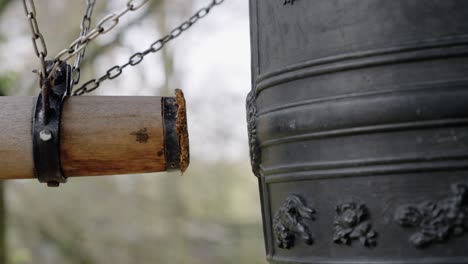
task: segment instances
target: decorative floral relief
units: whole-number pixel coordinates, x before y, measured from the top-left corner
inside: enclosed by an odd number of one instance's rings
[[[418,229],[414,234],[410,236],[409,241],[414,245],[421,248],[429,245],[433,243],[442,243],[446,241],[451,237],[464,235],[468,230],[468,186],[463,184],[453,184],[452,189],[453,195],[445,199],[436,202],[426,201],[416,205],[405,205],[398,208],[395,214],[395,220],[404,227],[413,227]]]
[[[293,4],[297,1],[295,0],[284,0],[283,5],[289,5],[287,4],[291,5],[295,5]]]
[[[299,235],[305,243],[309,245],[313,243],[313,239],[305,222],[306,219],[315,220],[316,210],[306,206],[306,204],[300,196],[296,195],[289,195],[284,203],[274,215],[273,224],[274,234],[276,238],[275,240],[278,247],[286,249],[290,249],[294,246],[296,235]]]
[[[372,226],[368,220],[369,216],[367,208],[364,204],[357,204],[353,202],[348,203],[343,203],[335,207],[336,214],[334,224],[334,234],[333,241],[338,244],[343,244],[350,245],[353,240],[359,240],[365,247],[372,247],[376,245],[376,241],[377,233],[372,228]]]
[[[257,138],[257,132],[256,121],[257,115],[256,98],[256,94],[254,90],[248,93],[246,106],[247,114],[248,136],[249,143],[251,163],[253,173],[258,177],[260,177],[260,168],[261,154]]]

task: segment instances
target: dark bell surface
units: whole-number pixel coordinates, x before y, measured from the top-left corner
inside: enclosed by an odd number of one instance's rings
[[[468,103],[468,22],[468,1],[460,0],[394,0],[350,0],[284,1],[251,0],[252,60],[253,88],[248,101],[249,140],[254,171],[259,178],[267,258],[272,263],[468,263]]]

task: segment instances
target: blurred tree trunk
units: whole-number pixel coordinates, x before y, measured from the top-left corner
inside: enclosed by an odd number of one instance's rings
[[[7,259],[6,240],[6,208],[4,190],[4,181],[0,181],[0,263],[7,263]],[[4,95],[2,91],[2,87],[0,87],[0,96]]]
[[[6,207],[5,203],[4,186],[4,182],[0,180],[0,263],[7,263],[6,237]],[[1,13],[10,1],[11,0],[0,0],[0,13]],[[0,96],[4,95],[2,89],[3,91],[4,87],[0,87]]]
[[[4,185],[4,181],[0,181],[0,263],[7,263],[6,237],[6,208],[4,190],[5,189]],[[0,0],[0,14],[4,10],[7,5],[11,0]],[[3,87],[4,82],[0,82],[0,96],[4,96],[4,92],[2,91],[7,87]]]
[[[187,242],[183,236],[183,222],[186,217],[186,211],[180,195],[180,185],[176,183],[177,176],[173,177],[167,177],[162,182],[164,187],[162,188],[165,197],[165,201],[169,203],[169,218],[166,224],[166,228],[170,231],[171,237],[168,241],[169,243],[168,247],[172,251],[165,257],[168,257],[167,261],[171,261],[174,263],[186,263],[190,262],[190,257],[186,254],[179,254],[179,252],[188,252],[187,246]],[[172,9],[174,5],[180,7],[184,5],[178,4],[168,0],[161,0],[161,8],[162,12],[157,16],[157,20],[159,32],[163,35],[169,33],[174,26],[169,21],[170,16],[177,17],[180,22],[188,16],[186,9],[190,9],[191,5],[191,1],[184,2],[185,8]],[[162,95],[171,96],[174,94],[174,89],[181,88],[176,76],[175,58],[173,52],[168,44],[161,52],[163,63],[163,73],[165,77],[165,81],[160,91]],[[180,11],[171,12],[171,9]],[[181,78],[181,75],[177,75],[177,78]],[[172,174],[179,174],[177,171]],[[183,42],[182,38],[178,40]]]

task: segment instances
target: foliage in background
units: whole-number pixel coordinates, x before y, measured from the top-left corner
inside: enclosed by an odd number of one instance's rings
[[[3,10],[10,1],[11,0],[0,0],[0,10]]]
[[[0,76],[0,96],[4,96],[12,93],[13,90],[17,83],[17,74],[13,72],[10,72],[8,75]]]

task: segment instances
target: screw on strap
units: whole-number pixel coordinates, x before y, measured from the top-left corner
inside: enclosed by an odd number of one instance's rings
[[[33,146],[33,153],[36,176],[41,183],[46,183],[50,187],[58,187],[61,183],[65,183],[67,179],[63,172],[61,164],[60,149],[60,123],[62,110],[64,101],[70,93],[71,75],[71,68],[67,63],[62,63],[59,67],[54,81],[46,80],[42,82],[42,90],[37,99],[34,111],[33,120],[32,138]],[[49,69],[53,62],[47,62]]]

